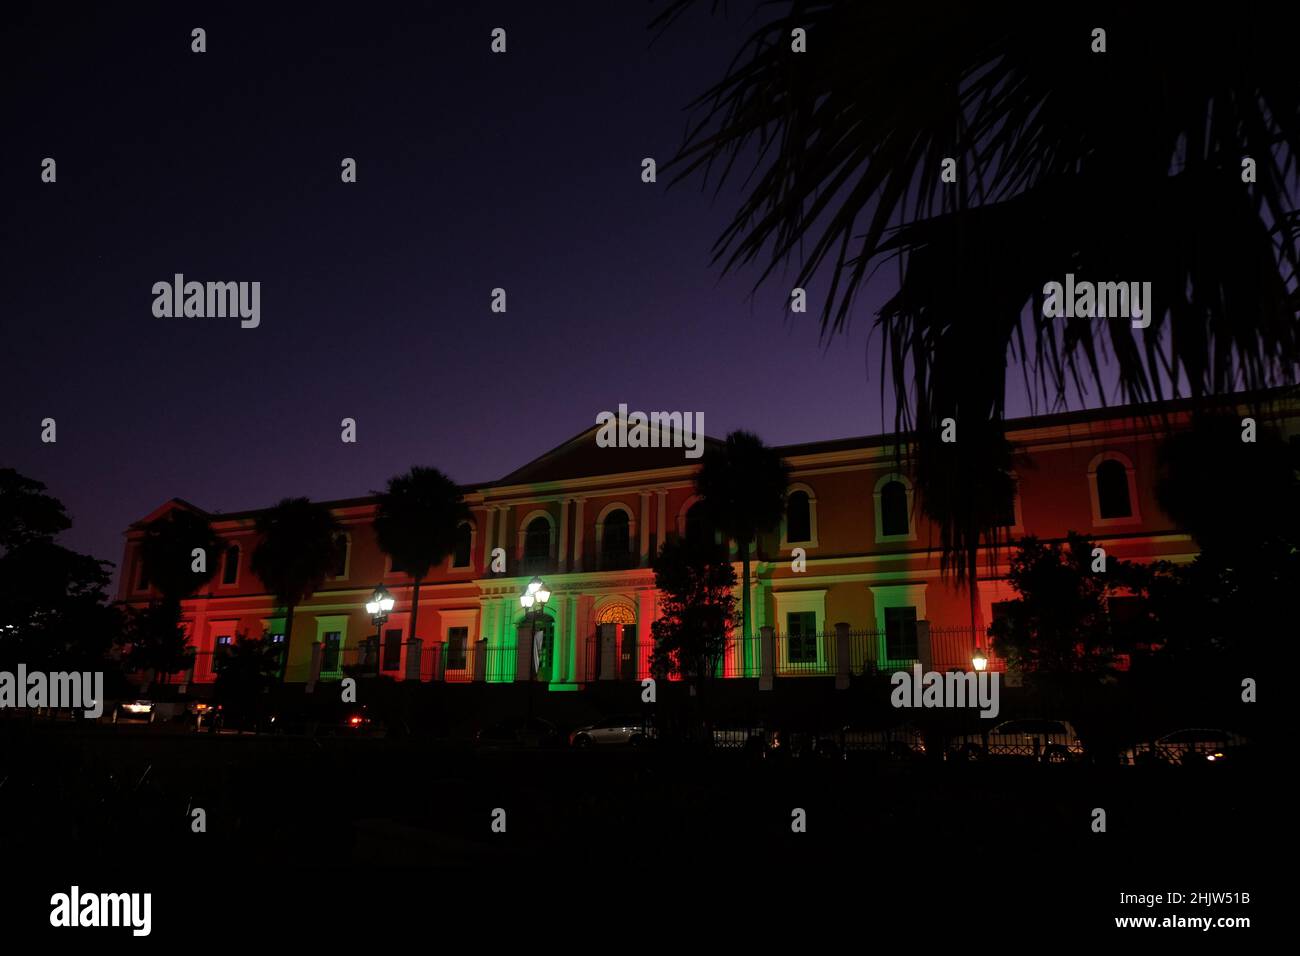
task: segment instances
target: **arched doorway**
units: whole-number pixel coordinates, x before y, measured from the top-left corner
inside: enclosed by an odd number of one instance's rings
[[[596,673],[598,677],[611,673],[616,679],[633,680],[637,678],[638,651],[636,637],[636,615],[632,604],[616,599],[601,606],[596,610]]]

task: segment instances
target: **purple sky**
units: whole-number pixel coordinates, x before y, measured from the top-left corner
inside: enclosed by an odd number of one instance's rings
[[[3,176],[5,282],[0,287],[4,350],[0,461],[46,483],[76,522],[64,543],[116,562],[123,528],[173,495],[224,512],[265,505],[290,494],[323,499],[365,494],[412,464],[435,465],[461,481],[496,479],[569,437],[623,401],[633,409],[701,411],[710,435],[745,426],[775,444],[878,432],[881,422],[876,360],[866,353],[873,295],[863,303],[851,334],[820,345],[815,318],[782,315],[789,286],[777,281],[749,300],[753,271],[721,281],[708,253],[734,207],[734,192],[716,201],[695,182],[672,189],[639,181],[641,157],[669,158],[681,141],[688,101],[721,75],[743,32],[742,16],[687,18],[653,46],[646,25],[659,4],[594,2],[435,4],[414,15],[411,5],[366,4],[343,13],[268,14],[266,6],[219,5],[203,13],[137,5],[75,16],[57,7],[18,17],[4,41],[8,70]],[[261,328],[242,330],[237,319],[154,318],[151,285],[178,272],[191,279],[262,282]],[[508,29],[509,53],[491,55],[488,34],[496,25]],[[359,443],[342,444],[339,423],[346,415],[358,420]],[[338,181],[344,156],[358,159],[358,184]],[[490,289],[507,289],[508,314],[489,312]],[[38,181],[45,155],[58,160],[58,184]],[[208,53],[190,53],[190,29],[207,29]],[[57,419],[58,444],[41,444],[39,422]]]

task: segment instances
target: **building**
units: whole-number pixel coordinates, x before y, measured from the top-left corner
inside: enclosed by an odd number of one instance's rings
[[[408,634],[412,581],[379,550],[372,527],[373,498],[357,498],[327,503],[344,528],[334,575],[296,611],[286,681],[302,682],[313,676],[313,644],[322,679],[338,678],[376,632],[363,606],[381,581],[396,598],[396,608],[384,626],[380,668],[400,680],[508,681],[529,676],[528,645],[518,639],[524,619],[519,597],[533,575],[542,575],[551,591],[539,677],[553,690],[572,690],[598,679],[633,679],[646,675],[657,601],[650,561],[665,539],[702,531],[692,477],[699,464],[677,448],[599,448],[594,426],[507,476],[464,488],[473,519],[463,524],[457,551],[421,585],[417,636]],[[949,668],[970,662],[973,641],[992,620],[999,602],[1015,597],[1003,579],[1006,563],[981,562],[972,628],[970,595],[941,574],[935,535],[917,506],[911,482],[888,439],[870,436],[779,447],[792,470],[786,519],[756,544],[751,583],[754,620],[750,638],[734,640],[723,663],[725,677],[779,674],[834,674],[845,667],[894,667],[918,659]],[[1018,492],[1007,508],[1008,535],[1059,539],[1072,530],[1092,536],[1113,558],[1191,561],[1195,545],[1161,510],[1155,496],[1158,443],[1147,408],[1075,412],[1014,420],[1007,433],[1025,467],[1016,474]],[[283,640],[284,614],[249,568],[256,542],[255,511],[208,516],[228,546],[208,590],[184,602],[183,619],[198,653],[192,681],[213,681],[212,657],[244,634]],[[196,506],[173,498],[127,531],[120,600],[142,606],[151,598],[138,553],[144,525],[171,510]],[[1174,426],[1188,421],[1184,405],[1160,409]],[[1284,435],[1300,431],[1300,419],[1277,411]],[[852,652],[838,650],[837,627],[852,634]]]

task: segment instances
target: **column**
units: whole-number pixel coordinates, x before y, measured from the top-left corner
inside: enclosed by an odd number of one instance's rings
[[[666,504],[667,492],[661,489],[657,494],[656,539],[656,550],[663,549],[662,548],[667,539],[666,510]]]
[[[761,664],[759,682],[759,691],[769,691],[773,689],[775,662],[775,641],[774,628],[770,626],[763,626],[760,631],[760,646]]]
[[[484,526],[481,537],[483,544],[483,572],[485,576],[490,573],[491,563],[491,553],[494,547],[493,540],[495,507],[485,506]]]
[[[497,542],[495,546],[504,549],[508,555],[507,537],[509,510],[508,506],[502,506],[497,509],[499,513],[498,517]]]
[[[835,659],[836,673],[835,686],[836,690],[845,690],[849,688],[851,663],[850,648],[850,624],[838,621],[835,625]]]
[[[639,567],[646,567],[649,561],[649,540],[650,522],[649,501],[650,493],[643,491],[640,495],[640,556]]]
[[[651,625],[656,615],[655,601],[656,593],[653,589],[644,589],[638,592],[637,625],[637,666],[636,677],[640,679],[649,676],[649,660],[653,641]]]
[[[569,499],[565,498],[560,501],[560,519],[558,567],[561,573],[567,572],[569,568],[568,541],[568,521]]]
[[[584,515],[585,499],[577,497],[576,501],[573,556],[573,571],[585,571],[585,557],[583,553],[585,528],[584,521]]]

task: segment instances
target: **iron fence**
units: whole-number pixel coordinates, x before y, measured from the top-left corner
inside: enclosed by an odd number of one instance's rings
[[[935,671],[972,670],[976,648],[985,654],[987,671],[1006,671],[1006,661],[993,656],[983,629],[960,626],[919,626],[915,634],[885,630],[833,630],[805,633],[773,633],[769,649],[762,633],[728,637],[714,665],[717,679],[758,678],[853,677],[911,669],[916,663]],[[491,642],[403,642],[398,646],[379,647],[373,635],[343,646],[320,643],[318,680],[329,681],[378,673],[399,680],[454,683],[513,683],[520,668],[534,666],[515,644]],[[563,651],[571,656],[560,661],[552,644],[541,648],[539,679],[589,683],[599,681],[640,681],[651,676],[652,642],[638,633],[639,628],[628,623],[599,631]],[[187,666],[164,679],[166,683],[210,683],[216,679],[223,657],[232,651],[224,646],[195,653]],[[305,654],[291,665],[286,679],[293,682],[307,681],[311,675],[311,659]],[[282,667],[275,667],[273,677],[286,677]],[[694,676],[688,670],[672,678]]]

